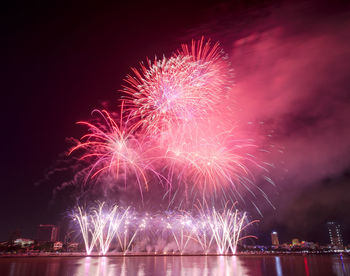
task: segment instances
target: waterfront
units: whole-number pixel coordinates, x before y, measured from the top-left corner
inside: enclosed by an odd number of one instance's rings
[[[86,276],[91,275],[102,275],[106,276],[111,275],[160,275],[191,275],[195,276],[214,275],[252,275],[256,276],[271,275],[283,276],[296,275],[350,275],[350,257],[338,255],[309,255],[307,256],[143,256],[111,257],[12,257],[0,258],[0,275],[8,275],[12,276],[23,275],[40,275],[61,276],[82,275]]]

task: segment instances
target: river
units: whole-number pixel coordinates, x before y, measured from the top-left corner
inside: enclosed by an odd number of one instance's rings
[[[0,276],[8,275],[15,276],[19,275],[34,276],[42,275],[59,276],[74,276],[119,275],[123,276],[130,275],[137,275],[141,276],[152,275],[156,276],[181,275],[197,276],[214,275],[252,275],[256,276],[265,275],[271,276],[275,275],[280,276],[317,275],[350,275],[350,256],[331,255],[285,256],[264,256],[257,255],[253,256],[128,256],[124,257],[120,256],[108,257],[4,257],[0,258]]]

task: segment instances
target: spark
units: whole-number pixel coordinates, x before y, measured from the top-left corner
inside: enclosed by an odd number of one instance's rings
[[[131,211],[131,207],[124,208],[114,205],[108,209],[105,203],[98,203],[96,207],[85,210],[78,206],[73,216],[74,220],[78,222],[79,227],[85,246],[86,254],[91,255],[94,249],[98,251],[100,255],[106,255],[109,251],[112,244],[123,253],[126,254],[136,248],[140,248],[141,244],[145,247],[152,244],[145,245],[145,243],[152,243],[156,238],[163,239],[162,247],[158,246],[157,251],[166,254],[172,251],[182,254],[193,252],[193,245],[196,244],[202,248],[201,254],[207,254],[213,251],[219,255],[228,254],[236,254],[238,243],[244,239],[255,237],[248,235],[243,235],[246,228],[257,221],[248,221],[246,213],[238,211],[233,205],[230,209],[226,205],[223,210],[219,210],[202,205],[198,205],[197,214],[193,214],[182,210],[175,211],[168,213],[159,213],[151,215],[139,213]],[[177,246],[170,251],[169,245],[173,242]]]
[[[141,127],[147,132],[157,135],[172,129],[177,126],[198,120],[206,120],[209,114],[215,112],[217,107],[224,98],[231,80],[229,66],[223,55],[218,43],[211,45],[210,41],[205,42],[204,39],[197,42],[193,42],[191,48],[186,45],[182,45],[182,49],[169,58],[164,57],[159,60],[156,57],[153,61],[148,58],[146,64],[140,63],[140,69],[132,68],[133,75],[127,75],[123,92],[127,94],[125,98],[125,103],[132,118],[136,120],[136,125]]]
[[[86,177],[86,181],[106,172],[113,175],[117,180],[123,175],[125,186],[126,184],[128,175],[135,175],[141,194],[143,185],[148,190],[148,181],[146,175],[146,169],[153,170],[148,165],[142,154],[142,142],[137,139],[134,135],[133,129],[124,124],[121,117],[119,125],[106,110],[94,110],[93,113],[96,113],[102,117],[104,123],[94,124],[87,122],[79,122],[77,123],[89,127],[89,133],[84,135],[80,140],[80,142],[70,150],[69,155],[78,151],[83,151],[83,155],[79,158],[88,162],[89,166],[89,172]]]

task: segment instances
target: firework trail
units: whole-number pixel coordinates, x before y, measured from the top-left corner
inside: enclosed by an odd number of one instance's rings
[[[99,203],[96,207],[89,209],[88,212],[84,211],[81,207],[77,206],[77,211],[73,213],[73,219],[78,222],[85,246],[86,252],[89,256],[94,248],[99,247],[100,254],[105,255],[108,251],[112,241],[120,229],[121,224],[124,222],[127,216],[129,208],[125,209],[122,209],[116,205],[115,205],[108,209],[105,208],[105,203]]]
[[[102,218],[102,225],[105,226],[101,228],[101,232],[99,236],[99,237],[101,252],[104,256],[108,251],[110,246],[115,236],[119,231],[119,229],[121,225],[126,219],[128,213],[129,207],[125,210],[121,210],[117,205],[114,205],[108,213],[103,217]]]
[[[200,245],[204,254],[208,254],[212,246],[213,242],[215,242],[213,233],[210,228],[209,226],[209,222],[203,214],[202,214],[197,218],[196,223],[193,231],[194,233],[194,238]]]
[[[195,227],[193,223],[193,219],[191,215],[187,213],[183,212],[183,213],[176,214],[175,216],[168,218],[167,227],[171,232],[178,249],[179,253],[182,254],[185,252],[187,246],[188,246],[189,242],[192,238],[193,234],[195,230]]]
[[[77,212],[73,214],[74,219],[78,222],[84,242],[86,253],[88,255],[90,255],[94,247],[98,237],[98,236],[94,234],[95,230],[89,223],[87,214],[79,207]],[[92,237],[90,240],[90,236]]]
[[[140,225],[137,223],[139,219],[138,218],[135,214],[129,213],[126,217],[124,221],[124,224],[120,231],[116,232],[116,238],[119,243],[121,250],[124,254],[126,254],[130,248],[134,240],[137,235],[139,230],[144,228],[145,226],[145,222],[143,219]]]
[[[185,211],[176,211],[169,213],[160,213],[152,215],[132,212],[130,207],[122,208],[114,205],[108,209],[105,203],[100,203],[95,207],[91,208],[86,211],[79,206],[73,214],[74,221],[78,223],[83,240],[85,244],[86,254],[90,256],[95,248],[102,255],[106,255],[112,246],[120,252],[125,253],[136,250],[149,252],[149,248],[154,248],[154,251],[162,254],[166,254],[171,252],[181,254],[195,252],[202,254],[207,254],[211,252],[218,254],[236,254],[237,244],[242,240],[254,236],[243,236],[244,230],[256,221],[248,222],[247,217],[245,212],[240,212],[233,207],[229,208],[225,207],[222,211],[218,211],[214,208],[210,208],[199,204],[197,216]],[[152,243],[155,239],[155,235],[159,236],[157,240],[164,239],[156,248]],[[203,249],[198,251],[199,246]],[[173,248],[171,244],[175,245]]]
[[[200,217],[202,221],[202,225],[207,225],[212,236],[211,238],[216,242],[217,253],[222,254],[226,254],[230,252],[233,254],[236,254],[237,246],[238,242],[244,239],[251,238],[257,238],[254,236],[242,236],[242,232],[249,226],[254,223],[259,222],[256,220],[248,222],[246,212],[241,213],[236,209],[234,207],[228,208],[226,204],[225,208],[221,211],[217,211],[214,207],[210,208],[201,205],[199,209],[200,213]]]

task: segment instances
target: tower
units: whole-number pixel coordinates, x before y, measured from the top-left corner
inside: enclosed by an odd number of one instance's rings
[[[278,233],[274,231],[271,233],[271,237],[272,245],[275,246],[279,246],[279,244]]]
[[[343,241],[342,236],[340,230],[340,226],[338,223],[334,222],[327,222],[328,231],[331,245],[337,247],[343,247]]]

